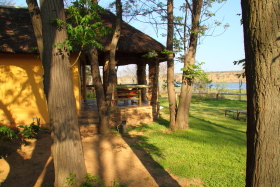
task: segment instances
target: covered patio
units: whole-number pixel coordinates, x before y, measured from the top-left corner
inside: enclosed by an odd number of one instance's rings
[[[35,117],[41,118],[42,125],[49,123],[45,96],[43,92],[43,70],[38,51],[36,39],[34,34],[30,16],[27,8],[19,7],[0,7],[1,16],[0,17],[1,32],[0,39],[0,66],[1,68],[0,75],[4,80],[2,90],[0,90],[0,100],[2,100],[0,114],[3,124],[29,124],[31,119]],[[158,115],[158,84],[159,62],[166,61],[165,54],[160,53],[166,48],[154,39],[131,26],[123,21],[121,36],[118,43],[116,54],[117,67],[133,64],[137,65],[137,82],[133,85],[116,85],[116,90],[113,97],[112,115],[117,116],[112,118],[115,124],[123,120],[142,123],[147,123],[156,120]],[[82,116],[83,111],[88,111],[92,109],[90,106],[94,106],[94,102],[86,99],[87,88],[86,79],[86,66],[90,64],[87,56],[83,52],[77,63],[74,63],[78,53],[73,51],[70,58],[72,64],[73,82],[73,87],[78,113]],[[107,70],[110,46],[112,34],[105,37],[100,38],[100,42],[105,48],[98,51],[99,66],[103,68],[103,84],[107,84],[108,71]],[[101,17],[105,26],[114,28],[116,16],[107,10]],[[138,119],[134,120],[134,116],[143,116]],[[149,59],[146,54],[153,54]],[[144,115],[142,111],[147,111]],[[94,115],[84,115],[88,117]],[[116,84],[118,78],[116,77]]]
[[[136,72],[137,76],[137,80],[136,84],[118,85],[117,83],[118,77],[115,78],[116,84],[115,92],[113,94],[112,109],[111,114],[113,124],[118,124],[122,121],[127,121],[127,123],[148,123],[157,120],[159,112],[158,99],[158,85],[159,63],[167,60],[166,59],[165,55],[161,53],[165,48],[162,44],[145,34],[126,23],[123,21],[122,26],[121,36],[118,43],[116,55],[117,66],[116,71],[120,68],[117,67],[135,64],[137,68]],[[98,60],[99,58],[99,65],[103,67],[103,84],[106,85],[108,80],[108,69],[110,44],[112,35],[109,35],[100,39],[105,49],[99,51]],[[90,63],[86,61],[81,64],[81,76],[82,84],[81,89],[83,97],[83,105],[84,109],[88,108],[88,111],[91,107],[86,106],[95,105],[93,101],[86,100],[86,93],[87,87],[92,87],[86,84],[86,66]],[[115,15],[108,11],[100,16],[105,26],[114,28],[115,24]],[[152,57],[146,57],[148,56],[154,56]]]

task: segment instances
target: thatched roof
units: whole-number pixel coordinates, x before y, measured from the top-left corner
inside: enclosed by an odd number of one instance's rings
[[[30,16],[27,8],[4,7],[0,7],[0,25],[1,29],[0,34],[0,53],[19,53],[23,54],[38,53],[35,49],[37,45],[33,30]],[[122,53],[134,53],[141,54],[146,53],[152,50],[159,52],[163,50],[164,46],[157,41],[145,34],[124,22],[122,24],[122,33],[118,43],[118,51]],[[111,27],[115,25],[115,15],[107,11],[102,17],[104,24]],[[107,36],[101,39],[105,51],[109,50],[112,36]]]

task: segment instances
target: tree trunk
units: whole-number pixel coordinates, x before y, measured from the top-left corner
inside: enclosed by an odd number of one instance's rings
[[[42,25],[41,21],[40,10],[38,4],[36,0],[26,0],[27,6],[28,4],[28,9],[31,17],[32,23],[33,28],[37,43],[39,51],[42,60],[43,52],[43,46],[42,29]]]
[[[108,107],[109,107],[105,99],[105,95],[101,79],[99,68],[98,58],[98,54],[97,50],[91,47],[88,51],[88,57],[90,61],[91,65],[92,74],[93,80],[93,84],[95,88],[96,92],[96,97],[98,109],[99,123],[99,133],[105,135],[103,134],[107,134],[110,132],[109,121]]]
[[[109,56],[106,52],[105,57],[103,68],[103,87],[105,95],[106,95],[108,86],[109,84],[109,66],[108,68],[109,64]]]
[[[110,107],[109,103],[106,102],[106,96],[108,80],[108,71],[107,54],[105,60],[105,64],[103,68],[103,86],[100,74],[98,56],[98,51],[94,48],[90,47],[87,52],[88,52],[88,57],[90,61],[93,80],[93,84],[95,88],[96,92],[96,97],[98,110],[99,122],[99,126],[98,130],[99,134],[104,135],[109,134],[110,132],[110,126],[109,122],[110,118]],[[99,1],[95,0],[92,0],[92,3],[97,5]]]
[[[174,28],[173,19],[174,21],[173,14],[173,0],[168,0],[167,5],[167,17],[168,21],[167,38],[167,49],[169,52],[167,56],[167,77],[168,97],[169,101],[170,119],[170,126],[171,130],[175,130],[176,121],[176,117],[177,107],[175,90],[174,85],[174,63],[173,44]]]
[[[280,182],[280,128],[280,109],[279,105],[280,101],[280,78],[279,74],[280,60],[280,12],[280,1],[270,0],[242,0],[242,9],[244,33],[246,65],[247,95],[247,158],[246,181],[246,186],[251,187],[269,186],[274,187],[279,186]]]
[[[159,62],[157,58],[150,58],[149,61],[149,85],[152,85],[152,87],[150,87],[148,92],[151,97],[151,102],[153,118],[153,121],[157,121],[159,115],[158,100],[158,84],[159,66]]]
[[[185,70],[183,73],[182,80],[182,84],[180,96],[176,122],[176,126],[175,129],[188,129],[189,127],[188,121],[189,117],[189,112],[192,94],[192,90],[193,78],[187,78],[186,76],[187,74]],[[196,51],[198,38],[199,30],[199,24],[201,12],[201,9],[203,4],[203,0],[195,0],[194,2],[193,0],[192,13],[192,31],[190,35],[189,49],[187,54],[185,55],[184,60],[184,69],[186,69],[191,68],[191,67],[195,62]]]
[[[53,141],[52,149],[55,171],[55,181],[54,186],[58,187],[67,186],[66,181],[70,174],[71,173],[75,174],[79,184],[82,183],[86,174],[86,170],[82,146],[80,137],[77,114],[72,82],[71,68],[69,58],[69,51],[64,47],[60,49],[56,47],[53,47],[54,44],[61,43],[67,39],[67,34],[64,25],[60,28],[55,24],[51,24],[49,20],[59,19],[65,21],[65,15],[63,1],[51,0],[46,1],[42,0],[41,3],[41,9],[43,41],[43,46],[44,50],[42,58],[45,74],[45,79],[44,84],[47,97],[48,108]]]
[[[141,57],[141,60],[138,61],[137,68],[137,81],[139,85],[147,85],[146,74],[146,64]],[[141,91],[141,95],[142,101],[144,101],[148,100],[146,92],[147,92],[145,87]]]
[[[116,62],[115,58],[116,54],[117,44],[121,34],[122,15],[122,9],[121,0],[116,0],[116,10],[117,14],[116,19],[116,26],[114,34],[111,41],[109,59],[109,70],[108,85],[106,95],[106,99],[108,103],[109,107],[110,105],[111,107],[112,95],[116,88],[116,72],[115,67],[116,69]],[[109,109],[110,111],[110,106]]]

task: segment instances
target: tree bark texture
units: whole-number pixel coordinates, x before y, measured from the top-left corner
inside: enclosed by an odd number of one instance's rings
[[[188,129],[189,127],[188,121],[189,117],[189,112],[192,94],[192,88],[193,80],[194,79],[185,77],[186,73],[184,70],[182,78],[182,84],[177,114],[176,125],[175,129]],[[191,30],[189,46],[188,51],[184,58],[184,69],[188,69],[189,67],[195,63],[195,58],[196,54],[197,44],[199,32],[199,25],[203,0],[195,0],[197,1],[193,1],[192,10],[192,26]]]
[[[149,88],[149,94],[151,97],[152,112],[153,116],[153,121],[156,121],[158,118],[158,114],[159,110],[157,106],[158,98],[158,85],[159,67],[159,62],[157,58],[151,58],[153,59],[149,59],[149,85],[153,85],[151,86],[153,87]]]
[[[174,63],[173,44],[174,28],[173,19],[174,21],[173,12],[173,0],[168,0],[167,5],[167,17],[168,21],[167,38],[167,50],[172,53],[168,53],[167,58],[167,79],[168,97],[169,101],[170,121],[170,126],[171,130],[175,130],[176,121],[176,117],[177,107],[175,90],[174,85]]]
[[[143,85],[147,85],[146,76],[146,64],[143,60],[139,60],[141,61],[137,64],[137,74],[138,84]],[[146,89],[142,89],[141,93],[141,97],[143,101],[147,100],[146,91]]]
[[[270,0],[242,0],[242,9],[244,33],[246,65],[247,95],[247,157],[246,180],[246,186],[251,187],[269,186],[274,187],[279,186],[280,182],[280,109],[279,105],[280,101],[280,17],[280,1]]]
[[[109,86],[109,66],[108,68],[109,64],[109,54],[108,56],[106,52],[105,57],[105,59],[103,69],[103,86],[105,95],[106,95],[108,86]]]
[[[110,81],[114,80],[115,79],[109,76],[115,76],[116,78],[115,66],[116,64],[115,59],[115,51],[113,51],[112,50],[112,43],[117,46],[117,41],[114,40],[114,35],[112,41],[116,42],[116,43],[111,42],[111,48],[109,56],[109,63],[107,63],[107,54],[105,60],[106,60],[103,69],[103,86],[102,83],[99,68],[98,58],[98,54],[97,50],[91,47],[89,48],[88,52],[88,56],[90,60],[93,80],[93,84],[95,88],[96,92],[96,97],[98,110],[99,122],[99,126],[98,130],[99,134],[105,135],[110,133],[110,123],[109,125],[110,117],[110,109],[114,85]],[[110,65],[111,61],[111,56],[114,56],[113,61],[113,65]],[[92,3],[94,4],[98,4],[97,0],[93,0]],[[111,70],[112,69],[115,71],[111,72]],[[111,51],[114,53],[112,55]],[[116,50],[116,46],[115,47],[114,49]]]
[[[28,4],[28,9],[31,17],[32,23],[33,28],[37,43],[39,51],[42,60],[43,52],[43,46],[42,29],[42,24],[41,20],[40,9],[36,0],[26,0],[27,6]]]
[[[86,171],[83,152],[79,130],[75,99],[73,90],[71,68],[69,58],[69,52],[64,46],[63,48],[53,47],[54,44],[61,43],[67,39],[67,34],[64,26],[60,27],[54,23],[51,23],[50,20],[59,19],[65,21],[65,15],[63,1],[51,0],[46,1],[41,0],[41,14],[42,22],[43,46],[44,50],[42,59],[45,72],[45,81],[47,89],[46,90],[48,109],[53,140],[52,151],[54,161],[55,173],[55,181],[54,186],[58,187],[69,186],[65,183],[71,172],[75,174],[79,184],[83,182]]]
[[[116,19],[116,26],[114,34],[111,41],[109,59],[109,72],[108,83],[109,83],[107,88],[106,99],[109,105],[110,106],[112,99],[112,95],[116,88],[116,61],[115,59],[118,41],[120,37],[121,33],[122,15],[122,7],[121,0],[116,0],[116,10],[117,14]]]
[[[99,134],[108,134],[110,131],[109,123],[108,104],[105,99],[105,95],[103,87],[99,70],[98,55],[98,54],[97,50],[91,47],[88,51],[88,57],[91,64],[92,75],[93,79],[93,84],[95,88],[96,93],[96,97],[98,110],[99,122],[99,126],[98,131],[99,129]]]

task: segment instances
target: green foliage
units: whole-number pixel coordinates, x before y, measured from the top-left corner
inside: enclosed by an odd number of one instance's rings
[[[91,1],[85,0],[78,0],[73,2],[73,6],[70,6],[67,10],[67,11],[70,15],[69,19],[70,19],[71,24],[67,23],[66,25],[69,38],[69,43],[74,43],[83,46],[91,46],[100,49],[104,48],[103,47],[98,41],[100,36],[103,36],[112,32],[112,30],[106,27],[104,27],[102,22],[99,16],[99,14],[104,12],[105,10],[101,7],[98,5],[93,4]]]
[[[37,123],[36,125],[34,121],[29,125],[21,125],[18,127],[23,128],[23,131],[18,133],[19,134],[21,134],[24,138],[31,139],[36,138],[37,135],[40,129],[40,118],[36,118],[36,123]]]
[[[187,67],[189,68],[184,68],[180,69],[184,72],[183,76],[187,78],[188,79],[194,80],[192,79],[196,78],[199,78],[203,76],[206,76],[205,72],[201,69],[201,65],[202,65],[205,63],[203,62],[195,64],[191,64]]]
[[[73,5],[67,8],[67,12],[69,13],[68,21],[65,23],[60,20],[51,20],[59,26],[65,24],[67,31],[68,35],[68,40],[61,43],[57,43],[54,47],[58,47],[60,50],[64,45],[70,50],[76,51],[81,50],[86,47],[93,47],[99,49],[103,49],[103,46],[99,42],[99,37],[108,34],[112,32],[111,28],[104,27],[99,15],[99,14],[104,13],[104,9],[98,5],[93,4],[90,0],[77,0],[73,2],[72,1]],[[78,46],[78,48],[73,48]]]
[[[59,29],[62,29],[64,24],[64,22],[62,20],[58,19],[52,19],[54,20],[50,20],[50,23],[55,26]]]
[[[142,57],[151,58],[157,57],[158,55],[156,51],[154,50],[152,50],[146,54],[142,55]]]
[[[226,88],[228,87],[228,83],[222,82],[220,83],[215,83],[215,85],[214,85],[218,93],[221,93],[226,91],[227,89]]]
[[[232,62],[235,64],[233,65],[242,65],[244,72],[240,74],[236,74],[236,75],[238,78],[242,77],[242,78],[246,77],[245,68],[246,70],[246,63],[245,59],[243,59],[241,60]]]
[[[10,141],[14,138],[16,138],[16,135],[13,130],[12,130],[8,127],[4,125],[1,125],[0,128],[0,141]]]
[[[215,16],[215,13],[212,12],[208,10],[206,10],[204,14],[206,15],[204,16],[211,17]]]
[[[36,51],[36,50],[40,49],[37,47],[33,47],[32,50]]]
[[[170,50],[165,49],[161,52],[164,54],[171,54],[175,52]]]
[[[91,99],[96,98],[96,93],[94,92],[87,92],[87,96],[86,94],[87,98],[87,99]]]
[[[167,89],[167,81],[165,80],[163,80],[162,87],[162,88],[165,92]]]
[[[210,84],[212,83],[212,80],[209,79],[207,74],[205,73],[195,79],[194,86],[196,88],[200,90],[200,91],[203,90],[207,91],[207,89],[212,87],[214,85]]]
[[[69,185],[76,185],[77,187],[77,184],[76,175],[72,173],[70,173],[70,177],[67,177],[67,179],[66,184]]]
[[[87,174],[84,178],[85,178],[85,182],[79,185],[79,187],[105,187],[104,182],[103,180],[98,177],[100,176],[94,176],[88,173]],[[76,179],[76,175],[72,173],[70,173],[70,177],[67,177],[66,185],[74,186],[78,187],[78,180]],[[126,187],[123,185],[119,185],[121,184],[117,181],[119,180],[115,180],[111,183],[113,183],[111,187]]]

